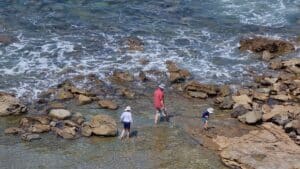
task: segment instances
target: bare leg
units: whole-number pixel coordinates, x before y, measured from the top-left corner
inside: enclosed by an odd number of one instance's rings
[[[206,130],[208,126],[208,121],[205,121],[204,128]]]
[[[127,137],[129,140],[130,134],[130,129],[127,129]]]
[[[125,129],[123,129],[119,138],[122,139],[123,138],[125,133]]]
[[[159,116],[159,111],[156,111],[155,116],[155,122],[154,120],[155,124],[157,124],[158,120],[160,115]]]

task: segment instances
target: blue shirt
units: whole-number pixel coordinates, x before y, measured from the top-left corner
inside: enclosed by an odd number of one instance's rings
[[[202,118],[206,118],[207,120],[209,117],[209,113],[210,112],[206,111],[202,113]]]

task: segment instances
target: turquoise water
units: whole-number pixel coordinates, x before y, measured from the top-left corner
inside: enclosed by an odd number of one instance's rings
[[[0,32],[18,37],[19,41],[8,46],[0,45],[0,74],[1,78],[0,89],[14,92],[21,96],[29,98],[34,98],[38,92],[63,80],[79,74],[95,73],[102,77],[106,77],[115,68],[132,71],[157,69],[165,70],[165,60],[175,60],[180,65],[190,70],[197,80],[205,82],[228,83],[238,83],[242,80],[246,82],[248,78],[245,74],[248,69],[261,70],[266,66],[263,62],[259,61],[249,53],[241,53],[237,50],[239,38],[251,35],[263,35],[271,37],[293,40],[300,34],[300,0],[294,0],[253,0],[249,1],[243,0],[218,0],[214,1],[204,0],[172,0],[154,1],[150,0],[140,1],[111,0],[101,1],[72,0],[68,1],[52,0],[35,1],[27,0],[22,1],[0,1]],[[146,49],[141,52],[131,52],[123,50],[122,39],[130,36],[136,36],[143,40]],[[146,66],[140,65],[138,61],[142,58],[147,58],[151,62]]]

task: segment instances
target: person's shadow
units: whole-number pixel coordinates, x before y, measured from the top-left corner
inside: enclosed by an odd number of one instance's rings
[[[134,130],[130,133],[129,137],[137,137],[138,135],[138,131],[137,130]]]

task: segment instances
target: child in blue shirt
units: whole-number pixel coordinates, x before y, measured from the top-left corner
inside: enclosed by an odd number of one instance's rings
[[[201,119],[204,124],[203,126],[205,130],[208,128],[208,121],[210,114],[214,113],[214,109],[212,108],[208,108],[207,110],[202,113]]]

